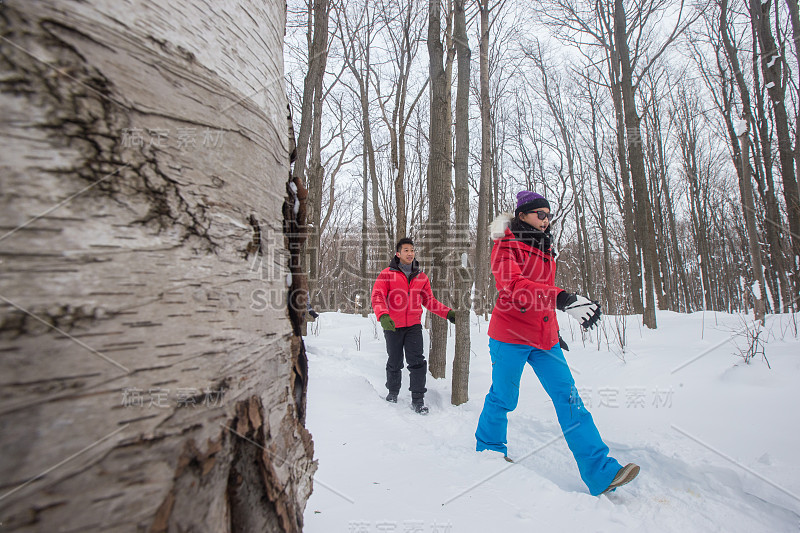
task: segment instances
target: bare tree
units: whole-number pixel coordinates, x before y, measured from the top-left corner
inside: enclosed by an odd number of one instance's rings
[[[663,109],[662,105],[663,97],[676,89],[676,85],[668,75],[666,70],[661,64],[656,68],[650,69],[643,80],[643,91],[645,98],[643,121],[645,125],[644,134],[648,141],[645,146],[645,151],[651,203],[653,210],[654,225],[659,266],[661,274],[658,278],[662,285],[656,290],[660,295],[657,304],[660,310],[676,310],[679,298],[677,292],[678,280],[671,262],[673,249],[670,245],[670,231],[674,226],[665,204],[671,205],[669,182],[667,178],[667,166],[666,145],[669,141],[670,123],[662,124]]]
[[[697,303],[705,308],[719,309],[717,294],[728,291],[733,282],[738,291],[739,284],[732,281],[737,279],[725,253],[719,253],[723,263],[724,278],[728,280],[724,287],[718,287],[715,277],[716,271],[713,260],[714,220],[714,214],[710,207],[711,202],[710,193],[710,172],[706,173],[700,160],[701,150],[692,145],[699,140],[698,129],[693,119],[691,123],[684,121],[679,127],[679,143],[690,140],[689,153],[684,154],[684,146],[680,147],[683,160],[689,167],[684,166],[689,193],[703,211],[691,213],[691,230],[694,235],[698,254],[702,295]],[[691,36],[690,45],[698,70],[724,124],[719,135],[727,138],[730,156],[737,173],[739,186],[734,189],[739,192],[740,204],[744,204],[741,187],[742,173],[742,160],[739,139],[736,132],[733,96],[735,82],[730,75],[718,21],[710,10],[704,15],[705,30],[702,35],[698,34]],[[705,39],[714,53],[715,68],[711,68],[701,48]],[[689,117],[696,119],[700,118],[699,102],[694,102],[689,98]],[[724,248],[735,249],[739,245],[729,234],[722,238]],[[689,129],[693,132],[688,138],[684,136]],[[684,106],[677,103],[677,110]],[[728,292],[728,302],[732,293]]]
[[[592,283],[592,277],[587,227],[583,207],[584,203],[582,197],[583,188],[579,186],[576,180],[576,162],[577,154],[574,135],[574,125],[564,108],[561,90],[562,82],[545,64],[540,45],[537,40],[535,49],[527,50],[526,55],[533,61],[541,76],[542,92],[562,142],[563,154],[567,164],[567,177],[572,195],[572,205],[577,226],[576,234],[579,270],[579,279],[582,293],[587,294],[594,300],[594,287]]]
[[[617,58],[620,64],[621,84],[629,162],[633,186],[635,219],[637,234],[642,251],[644,270],[644,282],[645,306],[643,318],[644,325],[652,329],[657,327],[655,310],[656,304],[656,288],[660,286],[656,250],[654,227],[646,177],[640,122],[635,99],[633,72],[628,42],[628,32],[625,8],[623,0],[614,0],[614,30]]]
[[[792,246],[792,256],[791,264],[795,265],[794,276],[794,294],[800,292],[800,281],[797,268],[800,263],[800,195],[794,169],[795,159],[792,147],[788,116],[786,106],[787,70],[788,66],[782,44],[779,48],[773,35],[770,19],[771,0],[764,1],[750,0],[749,7],[760,51],[760,62],[766,89],[772,103],[773,122],[778,141],[778,152]],[[778,9],[775,13],[778,35],[780,39],[780,28],[778,20]],[[779,224],[778,220],[773,223]]]
[[[412,68],[424,27],[418,3],[412,0],[394,0],[383,4],[382,15],[392,47],[392,64],[394,71],[393,90],[383,98],[380,92],[380,83],[377,79],[375,84],[383,120],[389,130],[392,168],[395,172],[394,183],[394,198],[396,209],[395,240],[405,237],[408,230],[405,181],[407,164],[406,142],[409,123],[416,106],[427,87],[427,79],[410,102],[408,102]],[[387,109],[385,101],[392,97],[395,101],[390,113]],[[395,14],[395,3],[397,10]]]
[[[611,246],[609,238],[608,226],[601,166],[601,159],[600,146],[598,142],[598,121],[597,117],[599,104],[597,96],[593,91],[593,84],[588,76],[584,76],[586,87],[586,93],[591,113],[591,129],[592,151],[598,196],[597,202],[599,214],[598,223],[600,227],[603,250],[603,262],[604,284],[602,293],[605,307],[611,313],[617,312],[615,299],[612,295],[613,286],[612,275]]]
[[[306,244],[307,253],[303,255],[305,260],[304,271],[308,272],[309,288],[309,299],[315,291],[315,286],[319,276],[319,261],[317,253],[320,245],[320,234],[322,195],[324,176],[324,167],[322,163],[322,114],[323,100],[326,95],[323,91],[323,83],[327,60],[329,45],[328,21],[329,17],[329,0],[314,0],[313,7],[309,4],[308,27],[309,42],[308,59],[309,69],[304,82],[304,88],[301,127],[301,133],[306,138],[308,133],[302,130],[309,122],[307,115],[311,116],[310,157],[307,168],[304,170],[306,151],[304,147],[302,162],[296,162],[294,176],[299,180],[303,180],[308,190],[307,213],[308,242]],[[310,101],[306,99],[310,91],[312,95]]]
[[[441,8],[439,0],[430,0],[429,5],[429,18],[427,43],[429,59],[430,99],[430,132],[429,136],[430,150],[427,179],[429,210],[424,239],[430,261],[429,271],[433,293],[439,298],[446,288],[447,272],[446,264],[447,238],[450,214],[452,159],[451,128],[449,108],[450,104],[450,81],[445,70],[444,53],[441,37]],[[447,324],[440,320],[433,318],[431,329],[431,345],[429,359],[430,374],[435,378],[444,378],[446,367],[445,350],[446,346]]]
[[[623,217],[630,287],[629,295],[634,313],[644,314],[640,255],[641,251],[639,229],[634,221],[635,209],[629,159],[629,148],[626,138],[626,120],[624,108],[621,67],[614,18],[614,3],[607,0],[597,2],[592,6],[573,0],[552,0],[542,14],[545,23],[555,31],[558,36],[576,45],[589,38],[589,50],[578,47],[587,57],[599,79],[607,77],[607,86],[614,106],[618,174],[623,193],[616,199]],[[634,18],[635,26],[630,28],[631,34],[637,30],[642,33],[642,26],[647,19],[643,12]],[[594,58],[591,48],[599,48],[600,59]],[[639,142],[635,134],[634,139]]]
[[[475,310],[478,315],[485,315],[489,306],[487,301],[489,280],[489,258],[490,244],[488,232],[492,174],[491,128],[492,124],[489,79],[489,16],[490,12],[489,0],[476,0],[480,13],[479,53],[481,137],[480,181],[478,193],[477,236],[476,240],[474,297]]]
[[[612,43],[612,48],[606,52],[610,83],[609,88],[615,112],[615,122],[617,157],[617,161],[619,165],[619,175],[622,186],[622,192],[621,201],[617,201],[624,218],[630,288],[630,294],[634,314],[644,314],[642,271],[640,257],[640,248],[637,237],[638,228],[634,222],[635,208],[630,176],[630,168],[628,160],[628,150],[625,133],[625,119],[623,107],[621,76],[619,62],[612,59],[615,53]],[[612,36],[610,20],[606,20],[609,27],[609,32]],[[609,36],[609,42],[614,43],[613,39]]]
[[[783,223],[781,211],[775,191],[773,174],[774,164],[772,133],[764,96],[764,90],[760,83],[758,63],[762,63],[762,68],[768,68],[759,59],[761,55],[758,51],[758,17],[751,17],[750,25],[753,36],[753,68],[752,73],[755,99],[754,116],[753,141],[754,178],[756,182],[758,195],[761,199],[765,214],[763,231],[765,235],[769,249],[764,258],[768,266],[765,270],[765,281],[772,291],[775,311],[779,310],[781,300],[786,312],[791,299],[791,287],[787,272],[782,241]]]
[[[307,14],[308,70],[304,80],[301,112],[297,143],[297,156],[293,171],[293,176],[306,182],[306,171],[308,154],[312,132],[315,131],[314,120],[321,117],[320,107],[322,99],[322,85],[327,61],[328,45],[328,20],[329,0],[309,0]]]
[[[719,27],[724,49],[733,72],[734,79],[738,87],[742,105],[742,116],[737,133],[740,144],[741,169],[740,180],[740,186],[744,210],[749,213],[755,213],[752,190],[750,156],[750,141],[749,137],[752,121],[751,106],[748,88],[738,60],[738,53],[731,40],[728,19],[728,0],[717,0],[720,11]],[[752,262],[753,278],[756,282],[756,289],[753,294],[754,302],[754,309],[756,320],[763,320],[766,311],[764,299],[766,295],[763,276],[763,271],[759,241],[754,216],[745,216],[745,224],[749,245],[750,258]]]
[[[795,53],[795,57],[797,64],[797,72],[800,72],[800,13],[797,0],[786,0],[789,12],[792,29],[792,42],[794,46]],[[798,194],[800,197],[800,120],[798,120],[798,109],[800,109],[800,83],[795,83],[796,98],[795,121],[795,140],[794,153],[796,172],[796,179],[798,182]],[[800,263],[795,262],[793,266],[796,273],[800,268]],[[786,70],[789,71],[788,60],[786,66]],[[799,292],[796,289],[795,294]]]
[[[337,6],[339,21],[339,37],[343,50],[343,59],[356,84],[356,88],[351,88],[359,98],[361,112],[363,147],[365,162],[364,169],[368,177],[372,212],[377,228],[377,245],[387,253],[392,250],[392,244],[387,225],[381,212],[378,194],[380,188],[377,172],[370,114],[370,84],[372,64],[371,58],[373,41],[377,30],[377,10],[367,1],[363,5],[355,6],[341,4]],[[350,10],[357,10],[357,15],[353,15]]]
[[[454,406],[468,402],[469,365],[470,361],[470,320],[472,276],[467,261],[470,244],[469,231],[469,199],[468,182],[470,65],[471,57],[466,28],[465,0],[454,0],[454,30],[453,37],[457,51],[458,65],[458,80],[455,110],[455,136],[456,144],[454,157],[455,187],[455,246],[451,247],[451,252],[456,254],[461,263],[456,270],[456,289],[455,293],[456,331],[451,402]]]
[[[689,188],[688,194],[691,229],[695,236],[696,246],[696,252],[699,258],[702,285],[705,289],[703,309],[716,309],[712,295],[712,289],[713,285],[711,277],[713,266],[709,241],[710,228],[708,206],[705,200],[707,187],[702,183],[701,167],[698,160],[700,151],[698,135],[700,115],[699,103],[697,98],[683,90],[678,92],[674,104],[674,114],[673,121],[675,122],[683,172]]]
[[[338,117],[327,145],[338,142],[336,149],[329,153],[322,165],[328,171],[323,177],[323,189],[327,188],[327,202],[320,201],[320,219],[318,233],[321,237],[327,228],[332,216],[337,211],[336,178],[344,168],[354,162],[359,156],[349,153],[349,149],[356,137],[354,134],[348,135],[353,122],[353,117],[348,117],[343,105],[341,96],[328,98],[331,115]]]

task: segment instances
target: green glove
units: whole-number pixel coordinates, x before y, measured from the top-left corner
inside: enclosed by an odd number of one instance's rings
[[[451,323],[455,324],[455,311],[451,309],[452,310],[449,310],[446,317]]]
[[[390,314],[383,314],[379,320],[383,329],[389,331],[395,331],[396,329],[395,323],[389,315]]]

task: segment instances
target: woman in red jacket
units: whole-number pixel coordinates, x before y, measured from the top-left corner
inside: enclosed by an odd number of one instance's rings
[[[476,432],[477,451],[492,450],[507,454],[507,415],[517,407],[521,374],[526,363],[530,364],[553,403],[565,439],[578,465],[581,477],[593,495],[599,495],[631,481],[638,473],[639,467],[633,464],[623,467],[614,459],[608,456],[609,450],[602,440],[590,414],[581,401],[560,345],[556,309],[563,310],[581,322],[582,326],[589,329],[601,318],[600,305],[576,294],[571,294],[555,286],[555,252],[551,249],[550,226],[552,215],[549,203],[542,195],[528,191],[523,191],[517,194],[517,207],[513,218],[510,213],[502,215],[492,223],[491,230],[494,245],[491,256],[491,265],[498,293],[488,330],[490,352],[492,363],[492,385],[486,397]]]

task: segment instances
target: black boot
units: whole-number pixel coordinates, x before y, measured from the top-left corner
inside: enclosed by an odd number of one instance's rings
[[[396,392],[389,392],[387,396],[386,397],[386,401],[389,402],[393,403],[397,403],[398,399],[398,393]]]
[[[424,415],[428,414],[429,410],[427,406],[424,405],[424,401],[421,399],[413,401],[411,406],[414,411],[419,414]]]

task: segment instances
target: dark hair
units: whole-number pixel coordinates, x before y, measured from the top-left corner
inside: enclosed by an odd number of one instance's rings
[[[411,238],[406,237],[399,240],[396,245],[396,252],[400,252],[401,249],[403,245],[408,244],[412,246],[413,248],[414,244]]]

